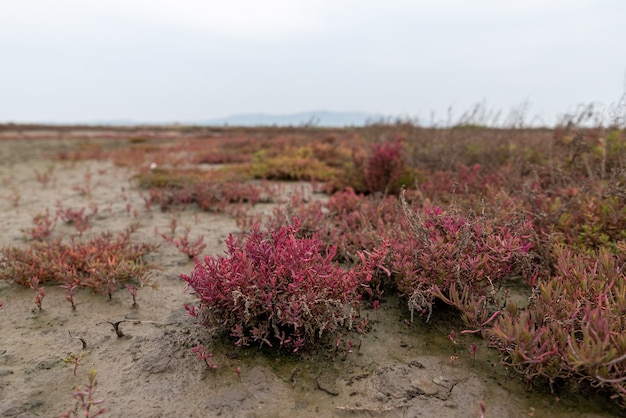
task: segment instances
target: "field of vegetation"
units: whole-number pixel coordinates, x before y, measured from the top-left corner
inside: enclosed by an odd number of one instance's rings
[[[339,396],[343,400],[328,411],[311,401],[299,412],[303,417],[363,413],[400,417],[431,390],[427,384],[399,403],[345,402],[336,379],[329,387],[312,371],[367,355],[368,344],[386,344],[370,336],[388,322],[416,334],[432,325],[433,340],[444,341],[446,365],[484,363],[512,383],[552,399],[583,395],[604,405],[598,416],[621,415],[626,407],[626,131],[620,127],[580,127],[572,120],[557,127],[499,129],[468,125],[445,128],[426,128],[402,122],[341,129],[309,128],[206,128],[196,127],[96,128],[5,125],[1,127],[3,220],[0,244],[0,415],[124,416],[129,410],[144,416],[167,416],[167,412],[116,405],[115,389],[96,394],[96,384],[104,386],[108,373],[95,357],[106,355],[111,336],[123,345],[128,330],[135,335],[125,351],[141,341],[178,346],[180,351],[163,355],[188,366],[195,383],[212,379],[219,388],[244,385],[254,364],[269,364],[289,391],[302,381],[328,396]],[[37,330],[56,335],[49,343],[66,353],[48,353],[59,361],[47,368],[76,379],[54,391],[54,401],[22,391],[19,400],[9,393],[18,385],[38,385],[35,370],[20,376],[20,368],[42,368],[10,347],[12,341],[26,346]],[[475,404],[453,412],[459,416],[498,416],[495,401],[483,395]],[[182,286],[188,293],[175,296],[180,311],[160,313],[159,292],[178,292]],[[250,405],[233,401],[205,415],[237,416]],[[318,364],[304,377],[298,362]],[[280,409],[255,412],[256,416],[279,416]],[[11,327],[14,317],[23,317],[30,325]],[[197,409],[175,409],[189,416],[203,416]],[[528,416],[536,411],[532,406],[509,416]],[[378,374],[370,368],[351,382]],[[90,331],[98,321],[113,330]],[[79,320],[91,321],[91,329],[77,326]],[[432,416],[458,416],[433,409]],[[281,375],[283,363],[289,365],[289,375]],[[155,395],[137,391],[136,399]]]

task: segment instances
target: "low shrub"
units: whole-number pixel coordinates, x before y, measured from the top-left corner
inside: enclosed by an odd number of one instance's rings
[[[566,381],[577,381],[578,385],[609,390],[614,398],[626,404],[626,275],[623,263],[605,247],[595,254],[576,254],[568,247],[558,246],[555,251],[556,261],[556,274],[539,285],[533,302],[525,311],[517,310],[514,305],[497,318],[488,334],[492,344],[500,350],[503,364],[522,374],[528,382],[535,384],[548,383],[551,388]]]
[[[206,172],[198,169],[175,169],[155,168],[151,170],[139,172],[135,177],[135,179],[139,187],[144,188],[161,188],[176,189],[185,188],[196,184],[206,178]]]
[[[582,187],[571,187],[555,190],[550,193],[536,193],[534,213],[540,213],[535,218],[536,226],[547,234],[552,234],[557,242],[573,247],[579,251],[591,254],[604,247],[611,249],[615,254],[620,253],[616,243],[626,239],[626,187],[618,184],[592,184],[588,183]]]
[[[364,176],[369,193],[380,192],[398,193],[403,185],[398,183],[407,172],[406,162],[407,160],[407,154],[404,148],[402,139],[399,138],[392,142],[373,143],[370,154],[365,166]]]
[[[371,251],[382,243],[389,235],[389,231],[394,228],[399,216],[397,209],[398,201],[395,196],[367,195],[359,194],[349,187],[344,190],[335,192],[325,203],[318,200],[310,201],[297,194],[292,195],[291,200],[286,207],[276,208],[264,224],[271,228],[275,228],[285,224],[295,217],[300,221],[299,234],[304,237],[309,237],[314,234],[328,246],[336,246],[335,262],[353,262],[358,261],[358,253],[364,251]]]
[[[198,319],[200,323],[211,329],[226,332],[236,339],[236,345],[266,344],[296,351],[314,346],[325,334],[333,335],[342,328],[355,326],[361,293],[367,291],[368,283],[384,256],[384,250],[361,256],[362,263],[353,268],[345,269],[332,262],[336,251],[335,247],[326,247],[315,235],[310,238],[298,238],[300,225],[296,218],[293,225],[280,227],[268,232],[262,232],[258,225],[244,237],[235,238],[232,234],[226,241],[228,256],[206,256],[203,261],[197,260],[192,274],[180,276],[199,297],[199,306],[187,306],[190,314]]]
[[[51,241],[35,242],[24,248],[11,246],[0,248],[0,280],[8,280],[28,287],[35,283],[39,285],[50,283],[63,285],[72,293],[77,286],[90,288],[110,296],[125,283],[136,282],[143,284],[150,284],[149,273],[153,266],[144,261],[144,256],[156,249],[155,245],[144,243],[132,243],[127,232],[116,235],[106,234],[83,241],[74,238],[67,242],[58,239]]]
[[[483,216],[464,216],[454,209],[446,211],[439,207],[426,208],[420,211],[410,208],[402,194],[401,201],[407,227],[397,229],[391,244],[390,269],[393,273],[399,290],[407,299],[412,317],[415,312],[432,314],[433,300],[437,297],[461,310],[468,326],[481,326],[485,321],[484,312],[470,312],[479,300],[489,293],[493,294],[500,281],[532,271],[532,224],[522,219],[511,219],[508,223]]]
[[[202,209],[209,212],[221,213],[226,212],[229,205],[245,203],[254,204],[264,201],[268,201],[272,199],[273,192],[270,188],[252,184],[244,184],[237,182],[227,182],[223,183],[200,183],[181,188],[150,188],[148,200],[150,204],[159,204],[162,210],[166,210],[173,206],[196,204]]]
[[[225,170],[196,170],[157,169],[141,173],[135,176],[139,186],[148,189],[148,197],[145,198],[147,207],[157,203],[164,211],[173,206],[196,204],[205,211],[221,213],[226,211],[230,204],[254,203],[271,201],[275,193],[275,189],[265,183],[252,183],[242,181],[239,174]]]
[[[287,150],[279,155],[273,156],[269,156],[267,152],[261,151],[256,153],[250,169],[253,178],[261,179],[274,180],[305,181],[326,181],[332,178],[336,174],[334,168],[326,164],[326,162],[318,160],[315,155],[312,147],[305,146]]]
[[[346,160],[341,167],[340,173],[329,181],[327,188],[330,192],[350,188],[360,193],[386,193],[397,194],[403,186],[412,186],[414,173],[408,164],[408,156],[402,139],[399,138],[392,142],[375,142],[370,145],[369,151],[365,151],[355,145],[352,151],[351,160]]]

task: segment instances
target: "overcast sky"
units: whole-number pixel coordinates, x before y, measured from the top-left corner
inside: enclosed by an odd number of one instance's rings
[[[489,109],[506,113],[528,102],[531,113],[550,123],[556,115],[575,109],[577,105],[594,103],[607,108],[623,96],[626,80],[626,1],[622,0],[422,0],[0,0],[0,122],[75,122],[124,118],[147,122],[204,120],[242,113],[286,114],[312,110],[361,111],[430,120],[433,111],[436,119],[445,119],[449,106],[457,116],[481,101]]]

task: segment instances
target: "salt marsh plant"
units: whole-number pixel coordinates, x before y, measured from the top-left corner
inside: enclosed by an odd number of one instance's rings
[[[326,248],[316,236],[305,238],[298,238],[300,225],[296,218],[291,226],[284,226],[268,232],[262,232],[258,226],[243,237],[230,236],[226,241],[227,256],[206,256],[203,261],[197,260],[192,274],[180,276],[199,297],[198,306],[187,306],[189,313],[205,326],[230,334],[235,340],[236,345],[258,344],[298,351],[311,348],[326,334],[334,335],[344,329],[358,328],[358,309],[362,293],[367,291],[373,274],[385,255],[384,251],[366,255],[361,254],[361,262],[355,268],[345,269],[332,262],[336,251],[335,247]]]

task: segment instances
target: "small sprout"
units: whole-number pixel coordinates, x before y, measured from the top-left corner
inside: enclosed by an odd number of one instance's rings
[[[457,334],[454,330],[450,330],[452,331],[448,334],[448,337],[452,344],[454,354],[455,352],[456,354],[456,347],[458,343],[457,339],[456,339],[458,335]]]
[[[42,302],[45,296],[45,287],[39,287],[39,280],[34,278],[31,278],[30,283],[30,287],[37,292],[36,296],[35,297],[34,302],[41,312],[42,308]]]
[[[373,303],[373,307],[375,311],[376,318],[377,320],[379,319],[380,301],[378,300],[374,300]]]
[[[370,328],[369,321],[366,319],[361,319],[361,320],[357,322],[354,326],[354,330],[357,332],[362,335],[366,333],[367,333]]]
[[[41,288],[37,289],[37,294],[35,297],[35,304],[39,309],[40,311],[44,309],[41,307],[41,303],[46,295],[46,288],[44,287],[39,287]]]
[[[238,382],[242,383],[241,382],[241,368],[238,366],[235,370],[235,372],[237,375]]]
[[[470,353],[472,356],[472,366],[474,366],[476,358],[476,354],[478,350],[478,345],[474,342],[472,342],[469,349]]]
[[[174,217],[170,219],[169,227],[170,229],[170,235],[173,236],[175,235],[177,227],[178,227],[178,222],[176,218]]]
[[[73,375],[76,376],[77,368],[84,356],[84,352],[82,352],[78,355],[77,355],[73,353],[71,351],[67,357],[62,359],[63,362],[67,364],[71,364],[74,366],[73,371]]]
[[[128,285],[127,283],[126,288],[129,292],[131,296],[133,301],[132,308],[137,308],[138,306],[137,302],[136,304],[136,299],[138,291],[138,290],[137,286],[133,285]]]
[[[96,411],[95,407],[104,403],[104,399],[94,399],[94,396],[97,384],[96,379],[96,373],[95,369],[91,369],[88,378],[88,383],[84,389],[77,388],[73,395],[78,401],[75,407],[61,415],[62,418],[80,417],[94,418],[104,414],[106,412],[106,408],[101,407]],[[78,411],[82,412],[79,415]]]
[[[189,227],[185,228],[185,232],[181,235],[177,237],[175,233],[177,226],[177,222],[174,217],[170,223],[170,234],[160,233],[161,237],[167,242],[173,245],[182,253],[187,255],[189,259],[193,259],[202,253],[202,251],[206,248],[207,244],[204,243],[204,236],[200,235],[195,241],[190,240],[189,235],[190,231]]]
[[[97,207],[93,207],[91,213],[85,215],[86,208],[84,207],[80,209],[66,208],[62,206],[61,202],[57,202],[57,218],[59,218],[65,223],[69,225],[73,225],[78,233],[79,236],[82,236],[83,232],[90,228],[90,220],[98,211]]]
[[[71,303],[72,309],[72,310],[76,310],[76,306],[74,298],[74,296],[76,293],[76,289],[78,288],[78,284],[75,282],[71,282],[73,283],[68,283],[64,285],[61,285],[61,287],[66,289],[66,300]]]
[[[198,355],[199,360],[203,360],[209,369],[216,369],[219,367],[213,363],[212,358],[213,357],[213,353],[208,353],[207,350],[205,346],[198,342],[198,344],[194,347],[191,350]]]
[[[51,180],[50,176],[52,172],[53,167],[49,167],[46,171],[42,172],[40,172],[37,170],[35,170],[35,175],[36,179],[42,186],[46,187],[50,181]]]
[[[344,334],[340,333],[339,334],[336,340],[335,345],[336,343],[336,347],[335,351],[337,352],[339,349],[343,335]]]
[[[344,350],[344,354],[342,360],[344,360],[345,361],[348,355],[349,354],[353,353],[352,346],[353,348],[353,342],[352,340],[348,340],[346,344],[346,346]]]

